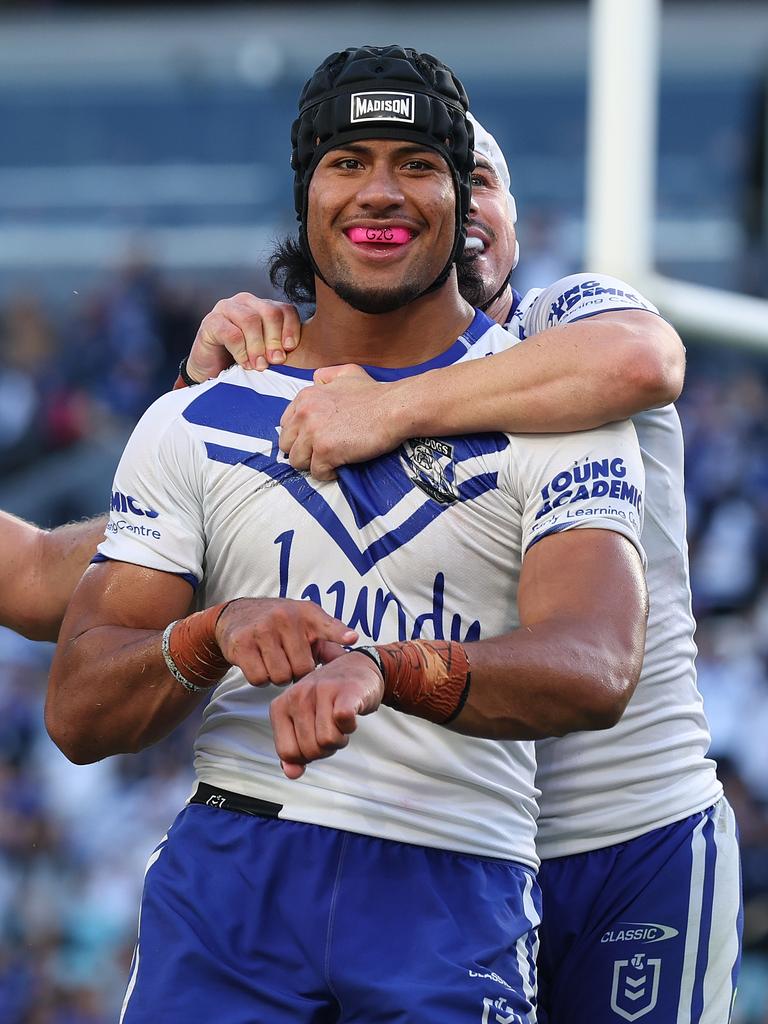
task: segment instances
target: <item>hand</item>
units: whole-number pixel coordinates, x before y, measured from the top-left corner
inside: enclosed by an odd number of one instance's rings
[[[335,479],[335,469],[342,465],[367,461],[394,449],[410,434],[398,427],[398,405],[394,396],[396,384],[382,384],[374,380],[360,366],[343,365],[317,370],[314,375],[314,384],[300,392],[284,412],[281,421],[280,448],[288,454],[291,465],[298,470],[308,470],[318,481]]]
[[[265,299],[244,292],[218,302],[202,321],[187,360],[187,372],[199,383],[214,377],[234,363],[248,369],[266,370],[269,364],[280,364],[285,361],[286,353],[296,348],[300,340],[301,323],[297,310],[292,305]]]
[[[224,610],[216,623],[215,638],[226,660],[240,668],[248,681],[257,686],[269,683],[283,686],[315,670],[323,640],[339,644],[353,644],[358,640],[358,634],[311,602],[303,600],[245,598],[233,601]]]
[[[270,715],[276,752],[280,758],[284,774],[290,779],[299,779],[304,773],[304,766],[310,762],[332,756],[336,751],[347,746],[350,734],[357,729],[357,716],[373,713],[379,708],[384,692],[383,677],[373,661],[364,654],[349,652],[337,656],[331,645],[325,643],[319,652],[324,664],[303,678],[272,701]]]

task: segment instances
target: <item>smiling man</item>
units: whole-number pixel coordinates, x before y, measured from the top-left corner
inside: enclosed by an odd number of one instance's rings
[[[77,762],[140,748],[164,735],[213,689],[196,743],[197,789],[150,860],[142,905],[140,931],[122,1018],[124,1024],[258,1020],[277,1024],[418,1021],[422,1024],[535,1021],[535,954],[538,907],[533,738],[610,726],[620,717],[640,674],[646,609],[639,534],[644,486],[640,454],[632,425],[623,423],[577,435],[527,438],[498,433],[414,437],[405,451],[340,471],[338,480],[319,483],[296,471],[279,451],[279,421],[291,401],[312,383],[314,368],[336,361],[361,363],[379,380],[407,379],[437,366],[484,358],[509,344],[504,331],[460,297],[456,269],[464,244],[473,161],[465,92],[451,71],[431,56],[393,47],[351,49],[329,56],[306,85],[292,134],[299,241],[283,245],[273,264],[290,289],[313,295],[317,307],[288,363],[264,375],[235,368],[209,384],[165,396],[143,417],[119,465],[114,488],[156,511],[152,533],[112,529],[71,601],[52,673],[45,718],[53,738]],[[549,496],[575,474],[588,483],[569,509],[553,509]]]

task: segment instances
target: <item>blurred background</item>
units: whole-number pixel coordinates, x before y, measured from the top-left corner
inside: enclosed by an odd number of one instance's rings
[[[583,254],[588,26],[587,1],[401,5],[379,2],[344,5],[0,3],[0,506],[46,526],[107,510],[113,468],[128,432],[148,403],[171,385],[201,318],[218,298],[244,289],[271,295],[262,268],[272,237],[293,227],[288,133],[301,83],[323,56],[348,44],[400,42],[435,53],[454,66],[466,84],[475,114],[496,136],[509,159],[520,215],[522,258],[512,283],[521,292],[581,268]],[[51,649],[0,632],[0,1020],[5,1024],[105,1024],[116,1020],[134,937],[143,864],[191,787],[190,749],[195,720],[153,750],[86,768],[69,766],[44,734],[41,710]],[[700,680],[713,730],[713,751],[742,829],[746,909],[744,964],[735,1024],[768,1024],[768,351],[686,337],[690,370],[680,409],[686,434],[688,509]],[[767,85],[768,81],[768,8],[765,3],[665,1],[662,28],[655,254],[659,270],[682,280],[768,297]]]

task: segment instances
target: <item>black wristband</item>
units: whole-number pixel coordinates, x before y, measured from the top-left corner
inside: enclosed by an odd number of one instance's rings
[[[187,370],[187,357],[182,359],[179,365],[179,375],[187,386],[192,387],[202,383],[197,381],[191,377]]]
[[[376,665],[382,676],[382,680],[384,677],[384,670],[381,657],[375,646],[358,646],[349,649],[349,653],[362,653]]]

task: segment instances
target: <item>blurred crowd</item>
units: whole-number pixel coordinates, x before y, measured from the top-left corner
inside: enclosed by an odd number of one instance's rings
[[[145,752],[86,767],[71,766],[47,739],[42,722],[42,707],[51,649],[0,630],[0,1020],[5,1024],[107,1024],[117,1019],[134,940],[143,865],[192,788],[191,743],[197,723],[196,715],[164,742]],[[734,1024],[768,1024],[768,538],[768,361],[690,346],[688,382],[679,406],[686,436],[690,553],[698,628],[699,677],[713,731],[713,751],[742,832],[745,903],[745,964]],[[54,481],[58,463],[85,461],[94,435],[121,437],[157,395],[170,387],[202,317],[218,296],[163,283],[138,259],[102,292],[75,297],[66,312],[45,307],[33,296],[17,296],[0,313],[0,490],[31,468],[38,481]],[[52,523],[106,509],[110,479],[96,474],[91,489],[49,487],[36,517]]]

